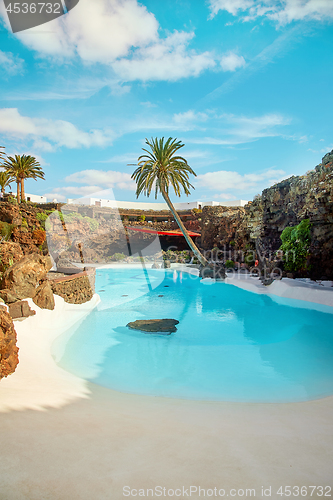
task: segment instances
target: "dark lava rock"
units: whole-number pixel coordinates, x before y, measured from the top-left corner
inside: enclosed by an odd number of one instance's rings
[[[218,280],[224,280],[226,277],[226,273],[224,265],[222,263],[220,264],[209,264],[205,266],[200,265],[199,270],[199,276],[202,278],[210,278]]]
[[[137,320],[133,322],[128,323],[127,326],[132,329],[143,331],[147,333],[157,333],[157,332],[165,334],[170,334],[177,331],[176,325],[180,322],[174,319],[151,319],[149,320]]]

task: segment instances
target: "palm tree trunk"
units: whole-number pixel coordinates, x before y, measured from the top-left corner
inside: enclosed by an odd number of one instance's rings
[[[25,201],[25,197],[24,182],[24,178],[21,178],[21,202],[24,202]]]
[[[192,251],[199,261],[203,266],[208,266],[209,264],[205,257],[201,253],[193,241],[183,223],[181,219],[175,209],[169,197],[164,188],[160,185],[160,189],[163,196],[178,225],[182,232],[188,244]]]
[[[17,203],[20,204],[20,179],[17,179]]]

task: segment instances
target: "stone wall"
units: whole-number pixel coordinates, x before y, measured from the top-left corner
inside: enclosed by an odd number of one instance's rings
[[[14,372],[18,363],[18,347],[16,346],[17,338],[12,319],[10,315],[5,311],[1,307],[0,312],[0,380]]]
[[[95,291],[95,270],[84,271],[84,272],[50,281],[53,293],[62,297],[66,302],[74,304],[80,304],[90,301]]]

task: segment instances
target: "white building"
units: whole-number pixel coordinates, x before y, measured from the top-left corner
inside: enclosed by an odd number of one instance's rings
[[[74,204],[85,205],[123,209],[152,210],[156,211],[163,210],[168,210],[168,207],[166,203],[162,203],[132,202],[111,200],[89,197],[85,197],[87,198],[71,199],[66,200],[68,204]],[[249,201],[244,200],[231,200],[233,201],[215,202],[217,201],[200,202],[202,201],[174,203],[175,209],[180,211],[190,209],[200,209],[206,206],[244,207]]]
[[[25,193],[25,197],[27,201],[30,201],[34,203],[47,203],[47,198],[44,196],[37,195]]]

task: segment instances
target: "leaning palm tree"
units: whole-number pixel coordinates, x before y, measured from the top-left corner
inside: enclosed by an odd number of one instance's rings
[[[14,180],[13,179],[8,172],[4,171],[0,171],[0,188],[3,195],[5,192],[6,187],[10,187],[10,183]]]
[[[156,198],[160,191],[174,217],[188,244],[192,251],[203,266],[207,266],[208,262],[199,250],[188,233],[181,219],[175,209],[169,197],[169,188],[172,187],[176,195],[180,197],[182,188],[187,196],[190,194],[190,188],[193,188],[189,181],[189,174],[196,175],[185,159],[181,156],[177,156],[177,152],[185,145],[176,139],[168,138],[164,143],[164,137],[160,139],[145,140],[151,151],[143,148],[146,153],[138,158],[137,168],[131,176],[137,183],[136,195],[138,198],[141,193],[149,196],[154,189]]]
[[[24,182],[25,178],[33,178],[35,181],[38,178],[44,179],[44,173],[39,164],[35,158],[29,155],[15,155],[16,158],[10,157],[4,162],[4,166],[9,175],[14,178],[17,184],[17,202],[25,201]]]

